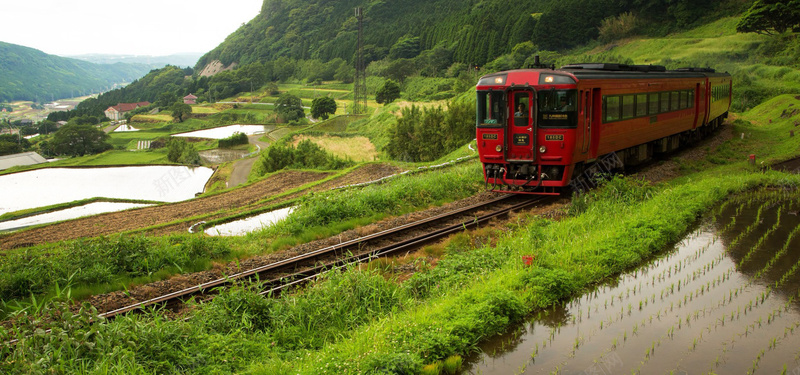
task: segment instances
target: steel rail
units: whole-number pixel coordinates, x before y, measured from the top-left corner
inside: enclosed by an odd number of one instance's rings
[[[344,268],[356,264],[401,252],[442,238],[454,233],[478,226],[500,216],[506,215],[512,211],[523,209],[551,198],[551,197],[542,196],[501,209],[464,222],[436,230],[416,237],[392,244],[367,252],[336,261],[318,265],[312,268],[286,276],[265,281],[263,285],[280,284],[262,292],[261,295],[268,295],[277,293],[294,286],[311,281],[327,270]],[[287,279],[292,281],[285,283],[281,283]]]
[[[357,247],[367,242],[384,238],[394,235],[398,232],[415,229],[425,226],[430,223],[461,215],[467,212],[502,202],[518,196],[508,194],[488,201],[475,204],[452,211],[414,222],[320,249],[241,272],[147,300],[99,314],[103,318],[112,318],[116,316],[157,304],[183,298],[200,293],[212,288],[232,283],[232,282],[253,277],[266,272],[275,272],[280,269],[290,268],[304,262],[330,254],[343,253],[349,248]],[[465,222],[455,226],[462,228]],[[402,241],[406,243],[410,241]]]

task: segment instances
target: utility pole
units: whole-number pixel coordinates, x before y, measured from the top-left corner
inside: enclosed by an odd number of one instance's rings
[[[357,48],[355,62],[355,71],[356,69],[354,84],[354,97],[353,114],[361,114],[367,112],[366,74],[366,72],[363,55],[363,8],[357,7],[355,10],[355,15],[358,22],[358,27]]]

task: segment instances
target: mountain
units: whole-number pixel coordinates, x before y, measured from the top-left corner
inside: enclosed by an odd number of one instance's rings
[[[148,65],[119,63],[111,64],[96,64],[79,60],[50,55],[32,48],[0,42],[0,102],[8,102],[16,100],[29,100],[39,102],[71,97],[79,93],[101,92],[109,89],[119,83],[130,82],[144,75],[151,69]]]
[[[241,65],[284,57],[300,60],[318,59],[326,62],[338,57],[351,62],[356,49],[358,24],[354,9],[359,6],[363,7],[364,46],[368,61],[377,60],[388,56],[413,57],[422,50],[430,49],[440,43],[453,48],[457,60],[481,64],[491,57],[508,52],[514,45],[530,38],[535,22],[533,13],[553,0],[535,0],[516,2],[496,0],[407,0],[400,2],[377,0],[365,2],[361,0],[303,0],[299,1],[265,0],[259,15],[232,34],[219,46],[202,57],[194,69],[198,71],[217,60],[227,67],[233,63]]]
[[[97,64],[112,64],[116,63],[141,64],[146,65],[153,69],[164,67],[166,65],[171,65],[181,67],[193,67],[204,53],[183,53],[164,56],[130,55],[91,54],[68,56],[65,57],[91,62]]]
[[[532,0],[510,2],[505,0],[410,0],[398,1],[376,0],[264,0],[260,14],[233,33],[220,45],[199,59],[194,71],[215,70],[280,59],[329,61],[339,58],[352,64],[357,45],[358,23],[354,10],[357,6],[363,8],[363,42],[365,63],[383,59],[414,58],[428,51],[431,58],[449,62],[482,66],[502,55],[512,52],[515,46],[525,42],[532,43],[536,50],[563,50],[579,46],[598,38],[600,25],[625,12],[632,12],[640,22],[638,27],[644,35],[662,35],[705,21],[718,18],[721,12],[737,12],[750,0],[726,0],[699,3],[694,0]]]

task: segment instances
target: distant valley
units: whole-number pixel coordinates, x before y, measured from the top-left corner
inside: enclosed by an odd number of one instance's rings
[[[177,56],[161,58],[147,57],[142,59],[130,57],[120,57],[116,62],[112,56],[97,56],[95,62],[86,61],[90,57],[70,58],[50,55],[36,49],[8,43],[0,42],[0,103],[16,101],[30,101],[41,103],[49,101],[107,91],[122,83],[129,83],[143,76],[153,69],[165,65],[164,61],[185,64],[194,58],[190,56]],[[147,59],[151,59],[152,63],[146,63]]]
[[[160,68],[166,65],[172,65],[182,67],[191,67],[195,65],[199,59],[205,52],[191,53],[174,54],[165,56],[131,55],[90,54],[67,56],[64,57],[86,61],[97,64],[112,64],[116,63],[139,64],[147,65],[153,68]]]

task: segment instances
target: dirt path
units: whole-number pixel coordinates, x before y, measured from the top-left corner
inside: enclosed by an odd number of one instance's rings
[[[227,185],[229,188],[237,186],[247,182],[250,172],[253,166],[258,159],[258,155],[253,157],[251,157],[239,160],[235,163],[232,171]]]
[[[228,187],[234,187],[247,182],[251,170],[253,166],[258,159],[258,156],[254,156],[249,158],[238,160],[234,165],[234,167],[228,182]],[[269,143],[260,141],[259,139],[262,135],[252,135],[248,137],[250,143],[256,145],[261,151],[269,147]]]

